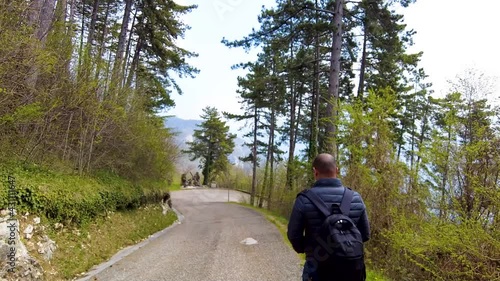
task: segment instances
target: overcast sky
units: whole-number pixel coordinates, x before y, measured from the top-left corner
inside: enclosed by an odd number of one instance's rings
[[[408,51],[413,52],[424,51],[421,65],[429,76],[429,82],[433,83],[435,95],[444,96],[450,88],[447,82],[468,68],[474,68],[498,79],[500,75],[500,50],[498,34],[500,26],[499,20],[500,0],[477,0],[473,1],[457,0],[419,0],[414,4],[403,10],[408,28],[418,31],[414,38],[415,45]],[[174,95],[176,107],[166,113],[185,119],[200,119],[203,107],[214,106],[221,111],[238,112],[240,106],[236,95],[237,83],[236,77],[245,73],[239,71],[231,70],[231,66],[240,62],[253,61],[257,53],[247,54],[242,49],[229,49],[219,42],[222,38],[233,39],[240,39],[251,32],[252,27],[258,28],[257,18],[263,5],[270,7],[274,5],[275,0],[176,0],[182,4],[197,4],[198,8],[183,19],[191,26],[191,30],[187,31],[185,39],[178,43],[183,47],[200,55],[189,62],[201,70],[195,79],[179,79],[179,84],[184,92],[184,96]],[[494,96],[500,97],[500,83],[496,84]]]

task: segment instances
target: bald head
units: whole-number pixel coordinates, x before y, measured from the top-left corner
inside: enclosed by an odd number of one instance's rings
[[[337,170],[336,161],[335,159],[332,155],[325,153],[321,154],[320,154],[314,159],[313,163],[313,167],[315,171],[315,174],[316,178],[335,178],[337,175]]]

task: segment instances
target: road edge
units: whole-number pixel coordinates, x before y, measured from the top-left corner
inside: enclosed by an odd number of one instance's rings
[[[173,222],[170,226],[151,235],[146,239],[137,244],[129,246],[119,251],[114,255],[107,261],[95,266],[90,270],[86,272],[84,276],[77,279],[71,279],[77,281],[88,281],[93,277],[124,258],[153,241],[170,230],[183,222],[185,218],[179,211],[174,208],[171,209],[177,214],[177,220]]]

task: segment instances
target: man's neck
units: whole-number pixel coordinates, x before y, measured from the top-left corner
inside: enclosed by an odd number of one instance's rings
[[[327,179],[337,179],[337,176],[335,175],[329,176],[325,176],[321,175],[321,176],[316,177],[316,180]]]

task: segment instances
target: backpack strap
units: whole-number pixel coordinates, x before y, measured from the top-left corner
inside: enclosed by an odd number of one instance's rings
[[[312,192],[311,193],[309,189],[305,189],[297,195],[302,195],[309,199],[326,217],[331,216],[332,212],[324,202],[316,193]],[[346,187],[344,187],[345,189],[342,200],[340,206],[340,210],[344,215],[349,216],[350,209],[350,205],[353,197],[353,192],[350,188]]]
[[[298,194],[304,196],[310,200],[325,216],[326,217],[330,216],[331,214],[332,213],[324,202],[318,195],[313,192],[312,192],[309,190],[305,190]]]
[[[340,209],[343,214],[347,216],[349,216],[351,202],[353,197],[354,192],[349,188],[345,187],[345,189],[343,197],[340,205]]]

